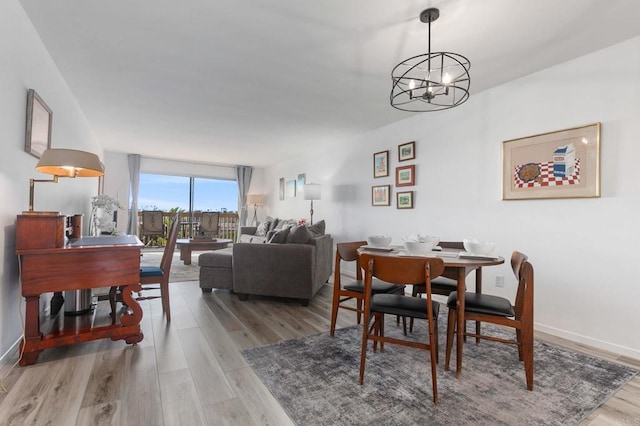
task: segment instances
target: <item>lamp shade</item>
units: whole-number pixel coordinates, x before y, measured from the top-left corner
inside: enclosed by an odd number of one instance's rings
[[[247,205],[261,205],[265,203],[265,198],[266,198],[264,194],[248,194],[247,197]]]
[[[83,151],[70,149],[47,149],[42,155],[36,167],[36,170],[43,173],[64,177],[98,177],[104,175],[104,167],[100,161],[99,157],[95,154]]]
[[[307,200],[320,200],[321,198],[321,185],[319,184],[305,184],[304,187],[304,199]]]

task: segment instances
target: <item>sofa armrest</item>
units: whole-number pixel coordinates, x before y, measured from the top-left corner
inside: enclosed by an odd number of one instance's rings
[[[319,236],[311,239],[311,244],[316,246],[316,274],[314,278],[314,285],[319,288],[329,279],[332,273],[333,247],[333,240],[330,234]]]
[[[241,226],[240,229],[240,234],[253,235],[255,235],[255,233],[257,229],[257,227],[251,226]]]

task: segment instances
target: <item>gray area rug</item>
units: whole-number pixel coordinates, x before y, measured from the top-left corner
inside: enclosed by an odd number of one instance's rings
[[[361,329],[358,325],[338,330],[332,339],[328,332],[242,351],[248,363],[294,421],[300,425],[367,425],[371,424],[402,425],[429,424],[440,425],[571,425],[580,422],[639,372],[630,368],[541,342],[535,341],[534,391],[526,391],[523,365],[519,363],[516,346],[484,341],[478,346],[470,339],[465,345],[462,378],[455,379],[455,347],[452,353],[452,371],[444,371],[446,308],[440,313],[440,363],[437,368],[439,404],[433,405],[429,356],[426,351],[385,344],[385,353],[373,352],[371,342],[367,355],[364,386],[358,385],[361,336]],[[417,322],[412,336],[426,342],[426,322]],[[394,321],[388,321],[386,331],[388,335],[401,335]],[[504,336],[508,335],[492,325],[482,325]]]
[[[174,252],[170,274],[170,282],[199,281],[199,274],[198,257],[201,252],[196,252],[192,254],[192,263],[189,265],[184,265],[183,261],[180,260],[180,254],[178,250]],[[163,251],[156,249],[144,249],[141,259],[141,266],[159,266],[163,255]]]

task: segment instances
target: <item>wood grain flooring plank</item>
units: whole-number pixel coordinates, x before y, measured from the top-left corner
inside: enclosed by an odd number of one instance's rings
[[[204,410],[208,425],[217,426],[248,426],[256,424],[251,414],[252,408],[246,406],[238,397],[232,399],[205,406]]]
[[[84,407],[79,411],[75,425],[80,426],[90,425],[95,426],[119,426],[126,423],[122,423],[121,418],[122,418],[121,411],[120,401],[113,401],[92,406]]]
[[[131,346],[124,351],[125,356],[121,367],[123,374],[121,382],[120,393],[121,420],[123,425],[163,425],[162,404],[158,372],[156,367],[154,347],[147,347]]]
[[[198,393],[196,389],[189,369],[161,373],[159,377],[162,402],[162,410],[165,424],[170,425],[187,425],[194,426],[206,424],[204,412],[199,400]]]
[[[181,330],[180,335],[180,340],[192,374],[193,380],[203,405],[212,404],[221,401],[233,398],[235,395],[228,382],[225,374],[217,362],[216,358],[199,328]]]
[[[245,406],[250,407],[250,414],[255,424],[266,425],[276,425],[280,426],[289,425],[293,425],[293,423],[286,413],[256,375],[250,367],[229,372],[228,377],[233,389]]]

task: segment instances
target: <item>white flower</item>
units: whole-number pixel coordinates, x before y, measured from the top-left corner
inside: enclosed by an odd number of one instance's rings
[[[97,210],[95,209],[101,208],[107,213],[111,213],[117,209],[123,209],[118,200],[108,195],[104,194],[92,197],[92,210]]]

